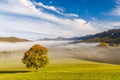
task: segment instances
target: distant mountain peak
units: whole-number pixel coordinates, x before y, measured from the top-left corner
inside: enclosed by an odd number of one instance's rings
[[[38,39],[41,40],[59,40],[57,41],[64,40],[70,40],[68,38],[62,37],[59,37],[55,38],[48,38]]]

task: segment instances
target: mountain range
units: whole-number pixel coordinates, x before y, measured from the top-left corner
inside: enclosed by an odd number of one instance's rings
[[[86,39],[99,38],[108,38],[115,39],[120,38],[120,29],[113,29],[106,31],[92,35],[82,36],[84,37],[78,37],[78,39],[86,40]]]
[[[120,29],[113,29],[106,31],[92,35],[82,37],[80,38],[86,41],[95,42],[104,42],[111,43],[120,44]]]
[[[83,36],[81,37],[82,36],[78,37],[66,38],[62,37],[52,38],[48,38],[38,39],[41,40],[55,40],[59,41],[64,40],[76,40],[74,41],[78,40],[79,41],[80,40],[92,42],[101,42],[114,43],[120,43],[120,29],[110,29],[110,30],[98,33],[90,35]]]
[[[82,41],[95,42],[101,42],[114,43],[118,43],[116,44],[120,43],[120,29],[110,29],[110,30],[98,33],[90,35],[82,36],[83,37],[79,36],[81,37],[75,37],[67,38],[63,37],[51,38],[44,38],[36,40],[38,41],[51,41],[49,40],[60,41],[71,40],[78,41],[78,42],[82,40]],[[24,39],[23,39],[15,37],[0,37],[0,41],[5,42],[21,42],[28,41],[30,40]]]
[[[59,37],[55,38],[48,38],[38,39],[38,41],[51,41],[49,40],[60,41],[69,40],[69,38],[62,37]]]

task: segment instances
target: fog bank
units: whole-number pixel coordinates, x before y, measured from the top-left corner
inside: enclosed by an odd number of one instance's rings
[[[13,58],[17,60],[17,59],[21,59],[23,56],[24,52],[34,45],[35,44],[40,44],[48,48],[48,56],[51,62],[52,61],[60,61],[64,59],[68,60],[68,61],[72,59],[79,59],[92,61],[99,62],[109,63],[120,64],[120,48],[116,47],[111,47],[107,48],[103,47],[98,47],[96,46],[100,43],[82,43],[84,42],[75,44],[70,44],[68,43],[72,41],[36,41],[34,42],[26,42],[10,43],[5,43],[1,42],[0,45],[0,58]]]

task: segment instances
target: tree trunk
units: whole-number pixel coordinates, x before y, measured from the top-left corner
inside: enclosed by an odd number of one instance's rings
[[[38,70],[38,68],[36,68],[36,73]]]

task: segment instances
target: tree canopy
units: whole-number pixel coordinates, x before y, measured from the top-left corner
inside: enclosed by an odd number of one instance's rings
[[[22,61],[26,66],[28,68],[32,68],[32,67],[36,69],[36,72],[39,68],[44,67],[49,63],[47,62],[49,62],[47,54],[48,53],[48,49],[38,44],[35,44],[34,46],[29,49],[29,50],[24,53],[24,57],[23,57]]]

